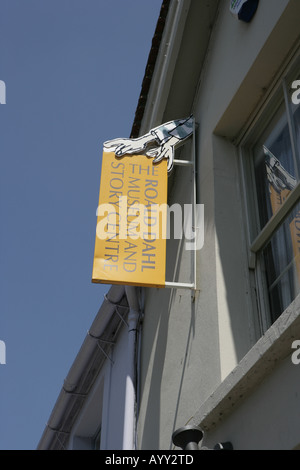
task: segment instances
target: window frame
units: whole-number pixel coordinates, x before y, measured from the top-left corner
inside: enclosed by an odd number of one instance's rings
[[[258,315],[259,335],[263,335],[272,324],[268,293],[268,288],[263,256],[263,250],[270,241],[275,233],[284,222],[289,214],[300,201],[300,151],[297,147],[296,140],[296,131],[293,119],[293,114],[289,89],[289,85],[293,80],[292,74],[300,70],[300,43],[296,49],[289,61],[285,64],[280,73],[275,79],[265,100],[248,125],[241,138],[237,142],[240,162],[242,186],[242,193],[246,225],[246,235],[248,247],[248,261],[250,276],[255,289]],[[291,143],[291,149],[295,170],[295,176],[298,182],[276,213],[272,215],[265,225],[261,228],[260,221],[254,167],[254,160],[252,150],[262,134],[272,122],[272,116],[279,111],[282,104],[287,118],[287,122]],[[259,126],[263,119],[264,123],[263,129]]]

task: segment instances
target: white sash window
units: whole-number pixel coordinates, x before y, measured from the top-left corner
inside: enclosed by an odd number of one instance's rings
[[[260,309],[262,330],[265,331],[282,313],[300,292],[300,137],[300,90],[300,63],[298,60],[280,82],[268,103],[261,112],[254,125],[241,146],[248,213],[248,231],[250,250],[250,268],[254,269]]]

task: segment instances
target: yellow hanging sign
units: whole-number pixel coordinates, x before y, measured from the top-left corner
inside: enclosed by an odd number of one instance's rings
[[[163,160],[158,164],[153,164],[153,159],[143,155],[125,155],[123,159],[116,157],[115,153],[104,151],[103,155],[100,188],[99,203],[97,213],[97,226],[92,277],[92,282],[96,283],[119,284],[161,287],[165,287],[166,251],[167,186],[167,160]]]

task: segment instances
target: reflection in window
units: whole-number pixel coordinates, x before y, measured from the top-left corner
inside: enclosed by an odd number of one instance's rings
[[[267,280],[271,314],[271,321],[274,322],[278,317],[288,306],[300,292],[300,203],[298,205],[285,220],[285,221],[273,236],[263,252],[264,257]]]
[[[263,137],[254,148],[254,160],[256,187],[257,193],[260,222],[262,228],[274,214],[280,208],[291,191],[296,185],[295,172],[292,150],[292,146],[286,113],[282,109],[279,118],[277,114],[276,124],[272,123],[272,129],[269,133],[265,133]]]
[[[295,151],[297,160],[300,161],[299,155],[300,147],[300,104],[293,104],[292,100],[290,100],[289,104],[291,108],[293,130],[295,142]]]

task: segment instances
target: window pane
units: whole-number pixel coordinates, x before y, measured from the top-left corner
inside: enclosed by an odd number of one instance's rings
[[[289,104],[291,111],[293,119],[292,125],[293,129],[295,145],[295,149],[298,161],[299,161],[300,137],[300,71],[296,71],[299,69],[295,69],[291,74],[291,78],[292,77],[289,81],[288,87],[289,97]]]
[[[287,218],[271,239],[269,243],[263,251],[269,295],[271,315],[272,322],[276,320],[278,317],[296,297],[300,291],[300,203]]]
[[[101,448],[101,427],[98,432],[96,434],[93,440],[93,449],[96,450],[100,450]]]
[[[293,110],[293,114],[294,130],[295,134],[296,148],[297,157],[299,160],[300,141],[300,104],[296,106],[294,105],[292,106]]]
[[[263,135],[254,147],[254,160],[255,178],[260,222],[261,229],[265,225],[272,216],[281,207],[289,193],[296,186],[295,172],[290,134],[288,124],[287,116],[283,104]]]

